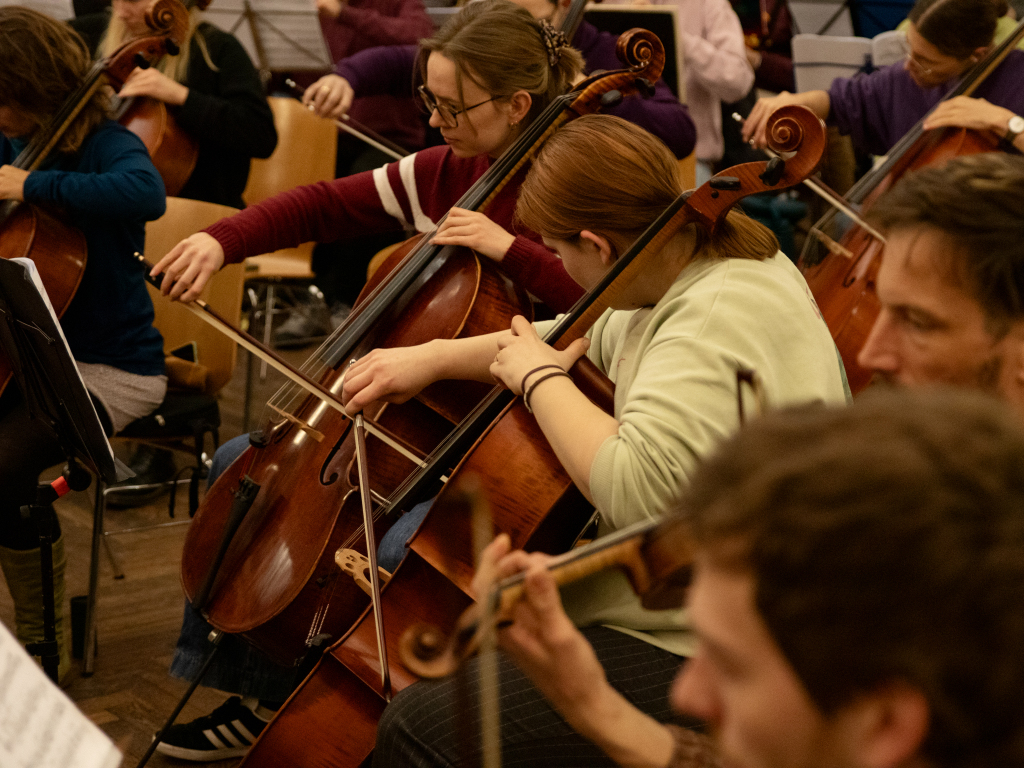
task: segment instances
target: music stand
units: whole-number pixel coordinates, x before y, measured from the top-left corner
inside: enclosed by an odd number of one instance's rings
[[[115,459],[90,396],[75,364],[59,323],[46,295],[34,263],[28,259],[0,259],[0,346],[9,361],[29,414],[47,428],[57,440],[67,460],[62,477],[52,483],[39,483],[35,501],[21,510],[23,516],[32,516],[39,531],[43,590],[44,642],[29,644],[28,652],[41,657],[44,670],[56,683],[59,652],[55,629],[52,553],[52,518],[48,513],[49,505],[69,490],[85,490],[92,479],[78,464],[79,460],[87,469],[111,483],[132,475],[131,471]]]
[[[204,13],[204,20],[236,36],[245,48],[261,73],[307,71],[333,71],[333,62],[324,37],[315,0],[217,0]]]

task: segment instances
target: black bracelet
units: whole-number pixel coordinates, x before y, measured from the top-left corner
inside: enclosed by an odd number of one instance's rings
[[[569,374],[563,370],[559,370],[545,375],[539,378],[533,383],[528,391],[524,393],[523,398],[526,409],[529,413],[533,413],[530,403],[530,397],[540,383],[552,378],[561,377],[572,378]]]
[[[530,376],[542,370],[552,368],[556,368],[560,371],[564,372],[560,365],[553,364],[546,364],[533,369],[525,374],[521,381],[520,392],[525,394],[526,390],[526,382]]]

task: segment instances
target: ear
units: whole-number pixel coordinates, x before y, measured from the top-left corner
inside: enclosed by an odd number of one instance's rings
[[[987,56],[993,46],[983,46],[975,49],[970,58],[976,63],[979,62]]]
[[[509,123],[513,125],[517,124],[524,120],[529,112],[532,105],[532,97],[526,90],[519,90],[508,98],[508,103],[510,108],[508,113]]]
[[[583,230],[580,234],[581,239],[600,255],[601,261],[604,266],[610,266],[617,259],[618,255],[608,239],[602,236],[587,230]]]
[[[852,756],[856,763],[867,768],[893,768],[913,762],[928,732],[930,720],[928,701],[919,689],[901,681],[894,681],[859,699],[836,717],[849,721]]]

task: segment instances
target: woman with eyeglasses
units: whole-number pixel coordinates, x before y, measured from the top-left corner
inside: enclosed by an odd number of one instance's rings
[[[468,6],[433,38],[423,42],[421,58],[424,86],[419,94],[430,113],[430,125],[439,128],[447,146],[430,148],[376,170],[286,192],[222,221],[178,244],[156,267],[166,272],[164,292],[186,301],[197,297],[211,274],[223,264],[308,241],[333,242],[370,234],[405,230],[429,231],[442,216],[449,215],[432,242],[469,247],[497,263],[499,269],[554,311],[566,311],[583,292],[567,274],[556,255],[544,247],[537,236],[513,226],[512,213],[524,170],[503,189],[485,214],[452,207],[554,97],[563,94],[580,73],[583,59],[558,36],[546,35],[541,24],[525,10],[505,0],[488,0]]]
[[[485,214],[452,208],[456,202],[554,98],[565,92],[581,71],[582,58],[522,8],[506,0],[484,0],[465,7],[439,34],[423,43],[424,105],[431,109],[430,123],[440,129],[448,146],[430,148],[376,170],[292,190],[255,205],[179,243],[153,270],[166,272],[164,292],[186,301],[198,296],[210,275],[224,263],[312,240],[326,242],[356,238],[375,232],[429,231],[446,212],[448,217],[433,239],[437,244],[467,246],[497,262],[498,268],[555,311],[566,311],[584,291],[566,272],[558,256],[542,244],[539,235],[513,223],[513,213],[525,168],[503,188]],[[227,637],[203,680],[211,687],[237,694],[208,716],[170,729],[156,749],[163,754],[190,760],[215,760],[243,755],[297,683],[294,669],[277,666],[239,638]],[[170,674],[192,680],[212,647],[207,640],[211,627],[187,608]],[[224,443],[214,457],[210,482],[248,447],[247,435]],[[216,734],[231,733],[226,740]]]
[[[872,154],[885,155],[925,114],[938,105],[923,124],[926,130],[947,127],[960,127],[992,132],[1004,150],[1024,150],[1024,51],[1015,50],[979,85],[973,97],[959,96],[938,104],[990,50],[1003,3],[992,0],[919,0],[910,11],[906,35],[906,57],[904,62],[851,78],[836,78],[828,91],[818,90],[795,94],[785,93],[758,101],[743,127],[743,137],[760,147],[766,146],[765,125],[772,110],[787,104],[803,104],[850,136],[856,147]]]

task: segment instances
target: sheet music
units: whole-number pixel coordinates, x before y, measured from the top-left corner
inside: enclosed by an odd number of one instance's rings
[[[45,14],[61,21],[65,21],[75,17],[72,0],[0,0],[0,7],[17,5],[18,6],[27,7]]]
[[[204,13],[204,20],[235,35],[246,49],[257,68],[273,72],[305,70],[326,71],[333,69],[333,62],[323,35],[315,0],[216,0]]]
[[[0,764],[5,768],[118,768],[123,757],[111,740],[79,710],[73,702],[51,681],[6,628],[0,624]]]
[[[25,268],[31,277],[33,283],[43,299],[51,315],[69,356],[73,359],[71,351],[56,313],[51,303],[35,263],[31,258],[19,258],[8,259],[9,262],[18,264]],[[75,372],[84,390],[88,390],[76,364]],[[95,405],[89,398],[97,422],[99,422],[99,417],[95,410]],[[114,455],[111,447],[107,441],[107,446],[111,459],[114,460]],[[0,766],[6,766],[6,763],[0,762]]]

